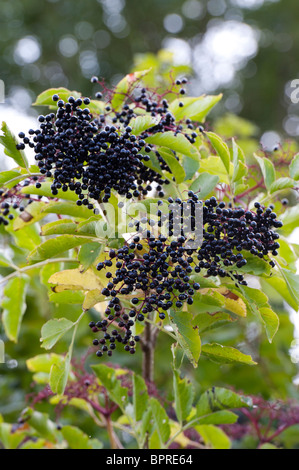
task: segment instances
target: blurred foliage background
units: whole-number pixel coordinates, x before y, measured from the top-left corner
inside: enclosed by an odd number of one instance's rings
[[[1,79],[5,82],[7,104],[29,111],[30,104],[37,94],[48,87],[65,86],[71,89],[78,89],[88,96],[95,91],[89,80],[92,75],[103,76],[110,84],[116,83],[127,70],[144,60],[143,53],[156,53],[163,48],[173,51],[175,64],[192,66],[193,76],[189,89],[192,94],[224,92],[224,99],[217,112],[227,111],[239,114],[257,123],[261,134],[271,131],[279,134],[265,136],[265,147],[269,139],[278,142],[281,133],[292,136],[298,135],[299,129],[298,106],[290,101],[291,81],[298,77],[299,32],[297,26],[298,0],[209,0],[89,0],[74,2],[70,0],[48,0],[41,2],[36,0],[16,1],[2,0],[0,24],[0,59]]]

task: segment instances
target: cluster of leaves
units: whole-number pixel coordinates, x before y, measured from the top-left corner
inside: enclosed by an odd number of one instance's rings
[[[160,315],[148,315],[144,322],[135,322],[132,334],[146,343],[146,331],[156,334],[161,331],[178,347],[196,369],[200,358],[221,364],[254,366],[257,358],[245,347],[237,349],[225,337],[215,341],[219,327],[232,331],[253,322],[263,327],[270,343],[278,331],[279,318],[266,293],[272,289],[292,308],[299,309],[298,291],[299,281],[295,266],[299,250],[297,244],[288,242],[287,238],[298,225],[298,205],[291,203],[296,198],[299,175],[299,154],[282,149],[272,156],[244,151],[234,139],[223,139],[218,134],[204,130],[204,122],[208,113],[221,97],[217,96],[189,97],[179,96],[181,84],[173,84],[175,93],[167,91],[168,111],[173,117],[168,130],[163,127],[147,132],[157,124],[151,105],[149,110],[133,102],[132,107],[125,101],[145,87],[140,82],[141,76],[145,81],[146,73],[127,75],[107,97],[108,101],[90,100],[89,108],[94,119],[104,119],[103,123],[122,127],[120,110],[127,106],[137,115],[128,122],[137,140],[144,140],[149,147],[144,165],[170,183],[164,186],[165,198],[184,200],[186,194],[191,191],[202,200],[213,200],[214,196],[228,207],[228,215],[241,206],[245,214],[272,204],[269,214],[273,213],[284,223],[274,222],[280,235],[279,253],[274,246],[260,257],[246,248],[242,253],[244,261],[237,266],[236,278],[222,275],[204,263],[190,277],[192,284],[198,286],[191,302],[184,298],[181,305],[168,307],[162,326]],[[91,337],[86,326],[91,322],[103,324],[106,317],[107,301],[106,293],[107,279],[104,270],[97,270],[98,265],[108,260],[108,253],[124,246],[121,227],[134,217],[129,212],[128,200],[119,201],[117,189],[109,188],[109,204],[98,202],[99,212],[94,214],[83,204],[77,205],[77,193],[55,186],[53,195],[53,174],[42,175],[38,166],[29,164],[25,153],[4,123],[0,139],[6,153],[19,166],[0,174],[0,183],[8,203],[15,195],[15,187],[23,208],[20,214],[12,205],[14,218],[0,228],[6,250],[0,259],[3,289],[2,322],[7,341],[17,342],[31,293],[44,284],[49,303],[42,298],[40,304],[45,312],[41,329],[41,347],[48,351],[55,347],[60,354],[50,354],[47,369],[35,370],[42,384],[45,378],[52,392],[61,400],[72,377],[72,357],[79,337],[84,338],[84,348],[88,347]],[[114,369],[102,364],[93,367],[94,372],[110,398],[118,406],[122,416],[116,418],[117,426],[130,426],[138,444],[162,447],[171,445],[174,436],[188,430],[193,416],[207,416],[209,412],[197,415],[193,408],[193,390],[181,377],[177,366],[174,371],[174,404],[176,419],[174,424],[156,399],[148,396],[145,384],[139,376],[133,375],[133,403],[120,383]],[[70,95],[80,100],[80,93],[63,89],[52,89],[40,94],[35,105],[49,106],[52,113],[56,105],[51,98],[56,94],[65,102]],[[211,426],[225,424],[214,419],[197,423],[199,433],[205,442],[209,442]],[[123,294],[122,305],[130,311],[135,293]],[[145,208],[160,199],[153,186],[154,195],[141,201]],[[264,291],[244,282],[253,275]],[[243,406],[235,401],[228,407],[222,394],[219,400],[225,408]],[[117,228],[114,238],[109,231],[114,220]],[[149,249],[142,243],[140,252],[143,256]],[[235,248],[231,246],[232,254],[239,261]],[[5,424],[6,433],[12,432]],[[122,325],[114,327],[121,332]],[[272,255],[277,258],[274,265]],[[216,434],[222,431],[213,429]],[[224,395],[232,392],[222,391]]]

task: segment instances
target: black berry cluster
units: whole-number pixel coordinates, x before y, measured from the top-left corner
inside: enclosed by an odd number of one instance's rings
[[[108,103],[104,113],[94,118],[87,106],[91,103],[89,98],[79,98],[69,97],[67,103],[60,99],[58,95],[53,95],[53,101],[57,103],[57,112],[39,116],[39,129],[30,129],[27,136],[22,132],[18,133],[22,142],[17,145],[17,149],[24,149],[26,145],[34,149],[35,157],[42,176],[54,178],[51,188],[53,196],[58,195],[58,190],[75,192],[78,196],[77,205],[85,205],[90,209],[94,209],[94,201],[108,202],[112,190],[129,199],[133,197],[145,197],[154,187],[160,197],[164,197],[163,184],[169,184],[169,180],[144,164],[150,160],[149,152],[155,152],[162,170],[171,171],[161,155],[155,149],[153,145],[146,142],[147,137],[158,132],[172,131],[176,134],[183,131],[183,125],[175,122],[175,118],[168,110],[169,105],[166,99],[162,97],[155,101],[147,89],[142,88],[138,96],[129,95],[118,113]],[[146,114],[159,118],[156,124],[137,136],[132,132],[131,119]],[[184,134],[194,144],[197,133],[189,131]],[[193,126],[188,119],[187,127],[193,130]],[[37,187],[42,186],[39,180]],[[103,96],[98,92],[97,97]]]
[[[217,199],[213,197],[205,201],[203,209],[204,240],[201,247],[198,251],[197,256],[198,264],[194,271],[198,272],[202,269],[205,269],[208,276],[214,276],[218,275],[221,277],[232,276],[240,283],[246,285],[242,275],[236,272],[248,263],[243,255],[248,252],[263,259],[269,260],[269,254],[275,257],[278,253],[277,250],[280,246],[277,240],[279,236],[272,228],[282,228],[282,222],[277,220],[276,215],[273,211],[273,206],[265,209],[257,201],[254,205],[256,211],[246,210],[241,207],[233,208],[229,207],[223,202],[217,203]],[[274,268],[274,262],[270,259],[269,264]]]
[[[160,234],[156,239],[148,230],[147,238],[143,240],[137,235],[133,237],[131,243],[117,250],[110,250],[107,260],[96,265],[98,270],[106,269],[107,285],[101,293],[111,299],[106,310],[107,320],[103,320],[95,324],[91,322],[90,326],[94,332],[101,330],[104,334],[104,338],[94,340],[93,345],[102,345],[96,355],[101,356],[106,350],[111,355],[116,341],[124,344],[124,349],[132,354],[135,352],[135,343],[140,338],[132,336],[131,328],[136,321],[143,322],[146,315],[152,312],[156,312],[161,320],[165,319],[165,313],[170,307],[182,308],[184,301],[192,305],[194,292],[200,288],[199,284],[189,278],[193,270],[191,266],[192,260],[184,248],[185,238],[179,236],[177,241],[168,242],[167,238]],[[122,307],[121,297],[131,295],[131,308]],[[119,329],[108,333],[108,326],[116,322]],[[115,263],[116,270],[114,274],[108,269]]]
[[[197,204],[201,204],[197,195],[189,190],[187,201],[169,198],[170,208],[173,202],[182,208],[180,213],[170,209],[167,218],[158,207],[156,221],[146,218],[135,221],[136,233],[131,240],[118,250],[110,249],[106,260],[97,264],[97,269],[106,271],[107,284],[101,293],[110,299],[105,313],[108,319],[89,323],[93,332],[103,332],[104,336],[93,341],[94,346],[100,346],[96,355],[101,356],[106,352],[110,357],[118,342],[122,343],[125,350],[133,354],[139,337],[133,337],[132,328],[135,322],[143,322],[148,315],[155,312],[161,320],[165,319],[167,310],[171,308],[182,309],[184,303],[192,304],[194,295],[201,285],[192,279],[192,274],[201,272],[203,277],[218,276],[223,277],[228,276],[234,279],[237,285],[246,285],[243,275],[238,271],[247,264],[245,252],[269,260],[269,254],[275,256],[279,247],[277,240],[279,236],[272,228],[281,228],[282,224],[277,218],[271,207],[264,210],[259,203],[255,203],[255,211],[247,211],[240,207],[234,209],[212,197],[204,202],[203,211],[203,239],[200,248],[189,248],[190,235],[185,229],[191,230],[191,236],[197,222],[195,210]],[[168,236],[161,234],[155,236],[152,231],[155,224],[161,227],[167,225]],[[191,223],[185,225],[183,204],[190,204]],[[131,298],[131,307],[126,307],[121,303],[122,296]],[[176,219],[180,219],[180,230],[174,223]],[[274,262],[270,260],[270,265],[274,267]],[[109,327],[118,329],[109,331]],[[164,205],[159,201],[158,206]]]

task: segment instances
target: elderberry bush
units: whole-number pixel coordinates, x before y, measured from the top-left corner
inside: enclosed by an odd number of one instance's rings
[[[136,228],[139,233],[118,250],[111,249],[105,261],[98,263],[97,271],[106,270],[107,285],[102,291],[103,295],[110,299],[105,312],[107,319],[88,324],[94,333],[103,332],[104,336],[94,340],[93,344],[100,347],[96,354],[100,357],[106,352],[110,357],[118,342],[124,345],[124,350],[134,354],[138,336],[133,336],[132,328],[136,322],[142,322],[155,313],[162,322],[166,318],[166,311],[172,308],[181,310],[185,304],[192,305],[193,297],[200,288],[200,284],[192,279],[192,275],[200,273],[205,277],[215,276],[232,278],[239,285],[247,285],[244,275],[239,272],[247,263],[246,257],[248,253],[269,261],[273,268],[275,264],[270,255],[276,256],[279,245],[277,241],[279,235],[272,229],[282,227],[271,207],[265,209],[257,201],[254,206],[255,210],[245,210],[241,207],[232,208],[212,197],[204,202],[203,213],[203,241],[199,249],[189,249],[188,242],[190,234],[185,232],[184,203],[181,199],[168,198],[169,206],[168,218],[158,207],[156,224],[160,227],[167,225],[168,237],[161,234],[154,236],[152,230],[156,222],[146,218],[135,221]],[[200,202],[197,195],[190,191],[186,203],[190,205],[191,233],[195,231],[195,208]],[[125,306],[121,300],[130,296],[131,307]],[[174,202],[182,209],[176,214],[171,208]],[[175,218],[181,223],[179,233],[175,233]],[[115,265],[115,274],[110,268]],[[157,206],[163,205],[162,199]],[[114,328],[109,332],[109,327]]]

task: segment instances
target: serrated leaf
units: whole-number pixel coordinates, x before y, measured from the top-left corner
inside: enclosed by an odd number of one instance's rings
[[[274,337],[278,330],[279,326],[279,318],[275,312],[270,308],[269,308],[264,307],[260,308],[260,313],[265,324],[265,326],[269,342],[272,342],[273,337]]]
[[[81,271],[86,270],[93,264],[100,254],[104,246],[96,242],[92,242],[90,243],[84,244],[80,249],[78,256],[78,259],[82,267]]]
[[[64,290],[65,291],[57,292],[49,292],[49,301],[54,303],[61,304],[78,304],[82,305],[84,301],[84,295],[82,292],[78,291]]]
[[[216,151],[218,155],[222,161],[227,173],[229,174],[230,170],[230,154],[229,149],[226,143],[216,134],[212,132],[208,132],[204,134],[209,138],[209,139],[212,145]]]
[[[201,350],[201,341],[197,329],[192,326],[193,315],[188,312],[180,312],[182,311],[175,312],[173,309],[169,315],[177,336],[180,344],[186,355],[195,368],[198,366],[198,361],[200,356]]]
[[[41,347],[47,349],[51,349],[57,342],[63,336],[74,327],[74,323],[69,320],[65,318],[60,318],[58,319],[52,319],[47,322],[42,326],[41,333],[41,337],[40,341],[42,342]]]
[[[143,115],[145,116],[139,116],[130,120],[130,126],[132,129],[132,134],[135,135],[139,135],[143,132],[152,127],[158,124],[159,120],[153,117],[148,115]]]
[[[70,449],[92,449],[92,446],[89,439],[88,435],[83,432],[82,430],[77,427],[69,425],[64,425],[62,428],[61,432],[63,436],[63,437],[67,442],[69,446]]]
[[[41,187],[37,189],[35,185],[31,185],[25,186],[20,189],[21,194],[32,194],[40,196],[43,196],[51,199],[54,197],[53,195],[51,190],[52,182],[45,181],[41,183]],[[67,191],[62,191],[62,189],[58,189],[57,191],[57,195],[55,197],[60,199],[69,200],[75,202],[77,201],[78,197],[75,192],[69,190]]]
[[[200,163],[200,167],[198,171],[201,173],[206,172],[212,175],[215,175],[219,177],[220,182],[227,184],[229,184],[229,179],[227,171],[221,158],[216,156],[209,156],[208,158],[202,159]],[[230,172],[234,171],[233,170],[233,166],[231,162],[230,164]]]
[[[147,387],[143,378],[138,375],[134,374],[133,377],[133,400],[134,416],[135,422],[140,421],[148,408],[148,398],[149,400],[148,394]]]
[[[230,440],[223,430],[213,425],[196,425],[195,428],[196,430],[201,436],[204,441],[205,445],[213,449],[229,449],[231,446]]]
[[[289,188],[294,188],[294,183],[293,179],[286,177],[282,177],[278,179],[271,184],[269,190],[270,194],[272,194],[277,191],[283,190]]]
[[[64,358],[63,357],[53,353],[48,353],[46,354],[41,354],[29,359],[26,361],[26,365],[29,371],[34,372],[40,372],[49,373],[51,368],[54,363],[59,364],[57,363],[63,362]]]
[[[156,398],[150,397],[149,403],[152,413],[153,420],[155,424],[155,429],[158,435],[160,443],[160,448],[163,448],[165,443],[166,443],[170,436],[170,430],[169,419],[167,415],[165,410]]]
[[[105,301],[106,297],[105,296],[101,294],[101,289],[95,289],[88,291],[85,296],[82,307],[84,310],[88,310],[98,303]]]
[[[8,127],[6,123],[2,122],[1,130],[4,134],[0,136],[0,142],[4,147],[4,153],[15,161],[20,167],[28,169],[28,161],[24,151],[22,150],[17,150],[16,145],[17,145],[17,141],[15,137]]]
[[[234,409],[252,406],[252,402],[250,398],[242,396],[228,389],[216,387],[213,387],[202,394],[196,406],[196,417],[202,417],[221,410]]]
[[[250,365],[257,364],[252,360],[251,356],[245,354],[234,348],[226,346],[216,343],[209,343],[202,345],[202,351],[201,349],[202,354],[215,362],[220,363],[227,363],[225,364],[234,363],[240,363]]]
[[[173,374],[173,384],[174,396],[175,400],[174,402],[175,406],[175,410],[178,421],[179,421],[181,425],[183,421],[187,419],[191,411],[194,397],[194,389],[192,383],[186,379],[181,379],[178,371],[174,369]]]
[[[183,156],[182,162],[186,176],[185,179],[187,180],[192,179],[195,174],[199,168],[200,162],[195,160],[194,159],[187,156]]]
[[[89,242],[88,238],[84,238],[79,236],[74,236],[66,234],[58,237],[47,240],[38,246],[32,251],[28,254],[28,261],[31,263],[42,261],[51,258],[67,251],[71,249],[81,245]]]
[[[70,96],[72,96],[77,99],[82,95],[79,92],[75,91],[71,91],[63,87],[59,87],[61,88],[54,88],[48,89],[43,92],[37,96],[36,100],[33,104],[33,106],[48,106],[53,107],[53,106],[57,107],[57,102],[54,102],[52,98],[54,94],[58,94],[60,100],[67,101]]]
[[[170,150],[166,148],[159,148],[159,152],[163,159],[166,163],[168,166],[171,172],[175,178],[176,183],[180,183],[184,181],[185,177],[186,176],[185,171],[181,164]]]
[[[64,361],[58,364],[53,364],[50,371],[49,381],[49,385],[53,393],[55,393],[59,395],[63,395],[68,379],[70,371],[70,360],[71,358],[68,352],[64,360]]]
[[[174,115],[177,120],[181,120],[185,118],[200,122],[204,122],[207,115],[210,111],[222,98],[222,94],[213,96],[211,95],[205,95],[198,97],[188,97],[184,98],[176,99],[171,103],[169,107],[169,111]],[[182,102],[185,105],[182,107],[178,104]]]
[[[12,341],[17,342],[23,317],[26,310],[26,295],[28,284],[29,279],[24,276],[17,276],[7,282],[6,286],[4,287],[2,304],[1,305],[3,310],[2,315],[2,320],[6,335]]]
[[[75,234],[79,224],[75,223],[72,219],[60,219],[52,222],[50,222],[46,224],[41,227],[41,234],[42,236],[66,234]]]
[[[196,160],[200,159],[199,158],[199,154],[195,146],[191,144],[187,138],[181,133],[176,135],[172,131],[168,131],[163,133],[157,133],[148,137],[145,139],[148,143],[156,145],[160,147],[166,147],[172,150],[181,154],[186,155]]]
[[[7,171],[2,171],[0,174],[0,185],[2,186],[10,187],[10,184],[7,186],[7,183],[11,180],[21,175],[20,171],[16,170],[9,170]],[[14,185],[17,183],[15,182],[10,183],[13,185]]]
[[[269,191],[271,186],[274,182],[276,177],[275,173],[275,169],[273,163],[267,158],[262,158],[256,155],[254,155],[259,165],[264,179],[265,185],[268,191]]]
[[[232,182],[236,182],[242,179],[247,173],[247,168],[244,154],[242,150],[236,143],[234,139],[232,139],[233,149],[233,160],[234,170],[232,178]]]
[[[194,191],[196,193],[200,192],[199,193],[200,200],[201,199],[205,199],[207,195],[211,193],[214,189],[219,181],[219,176],[215,175],[211,175],[208,173],[204,172],[199,175],[193,182],[190,187],[190,190]]]
[[[92,270],[82,272],[78,269],[70,269],[61,271],[54,274],[49,278],[48,282],[57,286],[60,286],[64,289],[68,289],[69,286],[75,287],[82,290],[90,290],[99,289],[103,287],[99,279]]]

